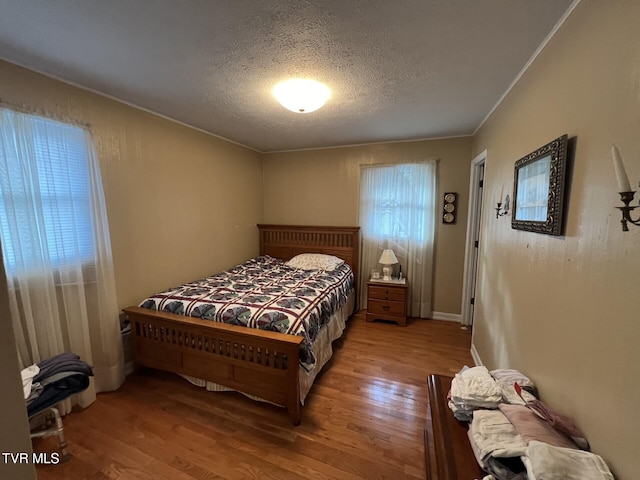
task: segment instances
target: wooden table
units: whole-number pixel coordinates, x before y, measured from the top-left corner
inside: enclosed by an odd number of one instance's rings
[[[406,326],[407,320],[408,280],[405,279],[404,283],[394,282],[388,282],[376,280],[370,280],[367,284],[367,310],[366,321],[371,322],[376,319],[393,321],[402,326]]]
[[[481,479],[487,475],[480,467],[473,453],[467,434],[468,427],[467,423],[456,420],[452,412],[448,406],[447,395],[450,389],[452,377],[431,374],[428,378],[428,393],[429,397],[428,410],[428,416],[431,420],[424,432],[425,442],[425,456],[427,480],[468,480]],[[434,460],[430,454],[434,453]],[[433,452],[429,451],[431,446]]]

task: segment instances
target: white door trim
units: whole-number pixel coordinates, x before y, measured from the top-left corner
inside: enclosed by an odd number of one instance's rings
[[[464,326],[470,326],[473,320],[472,316],[471,299],[474,293],[477,268],[477,261],[474,252],[476,239],[479,237],[481,208],[479,208],[482,201],[479,196],[482,169],[486,161],[487,154],[487,150],[485,150],[474,158],[471,162],[467,231],[465,253],[461,316],[461,324]]]

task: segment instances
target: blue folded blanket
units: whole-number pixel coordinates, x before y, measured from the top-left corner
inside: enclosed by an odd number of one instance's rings
[[[69,352],[65,352],[44,360],[37,364],[40,370],[38,374],[33,378],[33,382],[37,382],[41,383],[46,378],[58,373],[66,371],[74,371],[91,376],[93,375],[92,367],[85,362],[76,354]]]
[[[73,394],[83,392],[89,385],[89,377],[94,375],[92,368],[77,355],[72,353],[63,353],[42,361],[37,364],[41,371],[33,379],[33,385],[40,385],[41,390],[39,394],[29,397],[27,404],[28,415],[30,416],[52,406]]]

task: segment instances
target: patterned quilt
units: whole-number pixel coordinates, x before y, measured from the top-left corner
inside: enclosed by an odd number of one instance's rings
[[[300,350],[300,365],[308,371],[315,367],[316,360],[310,348],[321,327],[328,322],[330,316],[344,304],[354,284],[354,275],[349,265],[343,263],[333,271],[305,270],[289,267],[284,261],[268,256],[259,256],[224,272],[177,287],[152,296],[140,303],[140,307],[190,316],[204,319],[300,336],[304,338]]]

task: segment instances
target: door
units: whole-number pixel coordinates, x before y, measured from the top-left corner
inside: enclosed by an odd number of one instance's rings
[[[478,257],[479,252],[482,211],[482,198],[486,152],[485,151],[474,159],[471,164],[469,198],[469,212],[467,226],[467,238],[465,256],[461,323],[463,328],[472,326],[476,302],[475,297]]]

